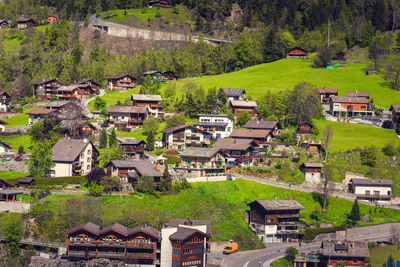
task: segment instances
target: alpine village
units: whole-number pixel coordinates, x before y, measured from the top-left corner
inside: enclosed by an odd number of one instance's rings
[[[176,267],[392,267],[400,265],[400,0],[262,0],[0,0],[0,266],[59,267],[131,266]]]

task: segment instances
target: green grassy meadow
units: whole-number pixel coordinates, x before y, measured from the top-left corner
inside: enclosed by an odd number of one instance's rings
[[[18,150],[18,149],[20,145],[24,146],[24,150],[27,152],[31,152],[32,150],[33,143],[30,136],[26,134],[21,134],[21,135],[1,136],[0,135],[0,140],[1,140],[10,145],[14,150]]]
[[[379,247],[371,248],[370,251],[370,261],[371,267],[377,267],[386,266],[386,261],[389,257],[391,254],[393,258],[393,260],[400,260],[400,251],[397,247],[393,246],[387,246],[385,247]]]
[[[24,113],[25,114],[19,114],[4,120],[8,123],[6,126],[6,128],[11,128],[24,126],[28,124],[29,122],[29,115]]]
[[[319,133],[318,137],[319,139],[323,135],[323,131],[327,126],[331,126],[333,129],[333,136],[330,147],[330,152],[334,153],[339,152],[344,152],[350,149],[361,148],[372,144],[379,148],[381,148],[391,141],[392,141],[397,145],[399,144],[399,140],[394,130],[388,129],[384,129],[366,125],[361,124],[357,124],[345,122],[335,122],[323,120],[314,120],[314,125],[319,129]]]
[[[107,90],[105,95],[101,97],[106,103],[106,107],[117,104],[118,100],[123,104],[128,97],[130,99],[132,94],[136,94],[139,93],[139,88],[134,88],[132,89],[125,91],[127,92],[113,91],[109,91]],[[88,104],[89,110],[93,110],[94,108],[94,100],[93,100]],[[129,103],[132,104],[132,102]]]
[[[27,174],[22,172],[12,171],[0,171],[0,178],[7,180],[10,179],[25,177],[27,176]]]

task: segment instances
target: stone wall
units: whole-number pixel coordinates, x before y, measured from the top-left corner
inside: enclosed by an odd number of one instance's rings
[[[30,204],[28,203],[24,203],[10,202],[0,201],[0,212],[7,212],[24,213],[29,212],[30,208]]]
[[[29,172],[29,168],[28,165],[23,162],[17,162],[13,160],[5,162],[0,162],[0,170],[5,171],[15,171],[19,172],[28,173]]]

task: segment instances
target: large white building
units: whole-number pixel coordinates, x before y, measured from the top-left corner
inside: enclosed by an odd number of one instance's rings
[[[200,129],[210,133],[213,135],[213,139],[216,140],[223,138],[229,137],[233,130],[233,118],[227,115],[209,114],[200,114],[199,117],[199,122],[194,123],[194,126]]]
[[[360,200],[377,203],[386,204],[391,201],[392,197],[392,187],[393,183],[392,180],[386,179],[378,179],[358,178],[354,178],[350,180],[349,187],[349,191],[357,196],[357,199]]]
[[[52,153],[52,160],[55,165],[54,165],[50,171],[50,177],[56,177],[81,176],[88,174],[97,163],[97,158],[99,153],[93,144],[89,141],[85,139],[61,139],[53,146]]]

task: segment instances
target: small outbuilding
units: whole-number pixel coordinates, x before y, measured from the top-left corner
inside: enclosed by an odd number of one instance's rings
[[[311,123],[307,122],[303,122],[299,124],[298,131],[299,134],[310,134],[311,132],[311,128],[312,130],[313,126]]]
[[[32,185],[35,184],[35,179],[31,177],[25,177],[23,178],[19,178],[17,183],[19,188],[20,187],[27,188]]]

